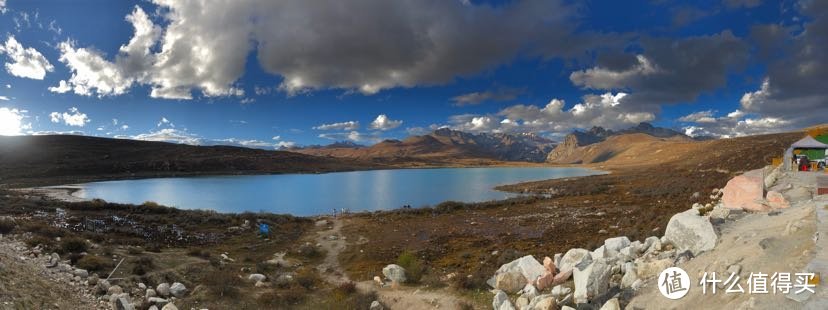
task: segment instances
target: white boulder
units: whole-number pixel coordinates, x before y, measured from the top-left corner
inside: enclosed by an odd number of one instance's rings
[[[689,210],[673,216],[668,223],[665,233],[665,237],[679,252],[690,251],[696,256],[703,252],[711,250],[715,247],[718,238],[712,225],[708,219],[701,216],[694,210]]]
[[[583,263],[588,264],[593,260],[591,253],[585,249],[575,248],[577,249],[571,249],[564,254],[560,261],[558,267],[561,273],[564,273],[568,271],[572,271],[576,265]]]
[[[390,264],[383,268],[382,272],[384,276],[388,279],[393,282],[400,283],[404,283],[407,279],[405,273],[405,269],[398,265],[394,264]]]
[[[574,283],[575,287],[574,292],[574,299],[576,303],[586,303],[593,298],[604,293],[609,288],[609,280],[612,273],[611,271],[611,267],[603,257],[595,260],[583,269],[577,268],[574,269]]]

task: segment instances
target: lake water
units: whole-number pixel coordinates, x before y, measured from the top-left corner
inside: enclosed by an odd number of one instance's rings
[[[346,208],[352,211],[366,211],[395,209],[405,205],[416,207],[438,204],[445,201],[477,202],[507,198],[515,195],[494,190],[494,186],[528,181],[591,175],[603,172],[580,168],[497,167],[493,168],[455,168],[376,170],[319,174],[296,174],[162,178],[97,182],[80,184],[81,189],[73,194],[85,199],[98,198],[111,202],[139,204],[148,201],[185,209],[208,209],[224,212],[262,211],[302,216],[324,214],[330,214],[334,208],[338,209]]]

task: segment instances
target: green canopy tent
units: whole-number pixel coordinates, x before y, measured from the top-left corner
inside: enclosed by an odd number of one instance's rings
[[[826,149],[828,149],[828,144],[823,143],[818,141],[810,136],[806,136],[806,137],[794,143],[791,147],[795,154],[802,154],[807,155],[810,160],[821,159],[825,158]]]

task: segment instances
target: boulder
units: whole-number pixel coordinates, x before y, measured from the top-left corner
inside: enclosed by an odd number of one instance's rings
[[[384,276],[388,279],[393,282],[400,283],[404,283],[407,279],[405,273],[405,269],[398,265],[394,264],[390,264],[383,268],[382,272]]]
[[[602,245],[595,250],[590,253],[592,259],[603,258],[605,258],[607,252],[604,245]]]
[[[725,207],[732,209],[741,209],[751,211],[767,211],[767,207],[760,202],[764,197],[764,181],[762,175],[762,169],[750,171],[735,177],[729,181],[723,190],[723,195],[722,200]]]
[[[378,301],[374,300],[371,304],[369,308],[369,310],[384,310],[384,308],[382,304]]]
[[[630,288],[637,279],[638,281],[638,276],[637,271],[633,263],[627,263],[626,267],[625,268],[625,272],[621,280],[621,288]]]
[[[46,265],[47,268],[52,268],[57,267],[60,262],[60,256],[56,253],[52,253],[49,257],[47,262]]]
[[[156,288],[156,293],[160,296],[165,297],[169,297],[170,295],[170,285],[167,283],[160,283]]]
[[[779,176],[780,172],[778,168],[772,168],[770,169],[765,169],[766,173],[763,182],[764,188],[769,188],[773,186],[776,182]]]
[[[511,262],[503,265],[496,271],[495,276],[488,281],[491,286],[496,287],[497,279],[498,275],[505,273],[520,273],[526,282],[523,283],[518,290],[524,287],[526,283],[533,282],[545,273],[546,269],[535,259],[531,255],[527,255]],[[517,278],[514,275],[510,277]]]
[[[248,280],[255,283],[256,282],[264,281],[266,278],[266,276],[262,274],[258,274],[258,273],[256,274],[251,274],[248,276]]]
[[[574,298],[576,303],[586,303],[591,299],[604,293],[609,288],[609,281],[611,274],[611,267],[604,258],[598,258],[583,269],[575,268],[573,273],[575,289],[574,292]]]
[[[98,294],[105,294],[107,293],[109,288],[110,288],[110,283],[106,280],[100,280],[96,286],[98,291]]]
[[[557,307],[556,299],[550,294],[546,294],[544,295],[540,295],[533,298],[529,304],[526,309],[535,310],[543,310],[556,309]]]
[[[99,277],[95,274],[93,274],[87,278],[87,284],[91,286],[96,286],[99,281]]]
[[[512,270],[497,274],[495,278],[495,288],[504,291],[508,293],[516,293],[522,289],[526,286],[527,282],[526,278],[520,272],[516,270]]]
[[[662,259],[648,262],[641,261],[636,263],[635,267],[636,275],[641,279],[646,279],[654,277],[661,273],[661,272],[667,268],[672,267],[673,263],[673,260],[669,258]]]
[[[554,281],[556,268],[554,263],[552,259],[546,256],[543,263],[545,271],[543,275],[538,278],[535,282],[535,287],[536,285],[538,289],[542,290],[548,287],[552,286]]]
[[[170,300],[166,299],[157,297],[149,297],[151,298],[147,298],[147,302],[158,306],[163,306],[170,302],[168,301]]]
[[[494,290],[495,295],[492,303],[493,309],[500,310],[514,310],[514,307],[509,299],[507,294],[500,290]]]
[[[629,246],[631,242],[625,235],[621,237],[617,237],[608,239],[605,240],[604,245],[605,250],[608,251],[618,252],[622,249]]]
[[[182,297],[187,293],[187,289],[185,285],[181,283],[177,282],[176,282],[171,285],[169,290],[172,295],[178,298]]]
[[[158,296],[157,295],[155,290],[151,288],[147,288],[145,292],[145,298],[148,299],[154,297]]]
[[[774,209],[781,209],[790,207],[790,204],[786,198],[780,193],[776,191],[769,191],[766,196],[766,199],[770,207]]]
[[[114,295],[123,293],[123,289],[120,286],[116,285],[112,285],[114,286],[110,286],[107,290],[107,294],[111,296]]]
[[[710,221],[706,218],[699,216],[695,210],[689,210],[675,215],[669,220],[665,233],[665,237],[680,253],[689,250],[696,256],[705,251],[711,250],[715,247],[718,237]]]
[[[178,310],[178,309],[173,303],[169,303],[165,305],[160,309],[162,310]]]
[[[568,271],[572,271],[575,266],[584,263],[589,264],[593,259],[589,250],[577,248],[575,249],[571,249],[565,253],[561,259],[558,267],[561,273]]]
[[[87,278],[88,276],[89,275],[87,270],[81,269],[75,269],[73,273],[74,276],[77,276],[83,278]]]
[[[560,298],[570,293],[571,293],[571,289],[562,285],[557,285],[551,289],[551,295],[555,297],[556,298]]]
[[[129,301],[126,297],[120,297],[115,300],[114,305],[116,310],[135,310],[135,308]]]
[[[621,310],[620,304],[617,298],[613,298],[604,303],[604,305],[599,309],[602,310]]]

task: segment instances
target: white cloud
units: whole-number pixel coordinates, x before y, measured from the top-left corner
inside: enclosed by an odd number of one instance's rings
[[[679,121],[689,123],[683,127],[686,135],[694,137],[705,136],[721,137],[725,138],[784,131],[790,129],[795,123],[781,118],[762,116],[752,113],[747,113],[737,109],[720,117],[715,116],[716,111],[702,111],[690,114],[679,119]]]
[[[0,100],[5,101],[11,100],[10,99],[10,98],[6,96],[0,96]]]
[[[45,77],[46,73],[54,71],[53,65],[38,51],[32,47],[24,48],[11,34],[7,39],[4,45],[0,45],[0,54],[6,53],[11,62],[5,62],[5,68],[8,73],[14,76],[32,79],[41,80]]]
[[[125,130],[129,129],[129,126],[125,124],[121,126],[121,130]]]
[[[52,86],[48,87],[49,92],[61,93],[65,93],[73,89],[72,88],[65,80],[60,80],[58,86]]]
[[[379,114],[376,118],[370,125],[370,129],[380,130],[384,131],[396,128],[403,124],[403,120],[391,120],[388,116],[384,114]]]
[[[162,117],[159,122],[158,122],[156,127],[161,127],[165,125],[167,125],[172,128],[175,128],[175,124],[173,123],[165,117]]]
[[[81,113],[77,108],[73,107],[66,112],[61,113],[57,112],[53,112],[49,114],[51,122],[56,123],[62,122],[66,125],[70,126],[83,127],[86,123],[90,122],[90,120],[85,113]]]
[[[276,149],[281,149],[292,148],[292,147],[296,146],[296,144],[295,142],[287,141],[279,141],[276,145]]]
[[[0,0],[0,13],[4,14],[9,10],[6,7],[6,0]]]
[[[25,125],[23,121],[26,116],[27,111],[13,108],[2,107],[0,110],[0,135],[8,136],[13,135],[20,135],[24,132],[22,130],[31,129],[31,123]]]
[[[356,142],[368,141],[371,142],[379,142],[382,138],[376,134],[366,135],[361,133],[357,131],[349,131],[351,132],[331,133],[327,133],[319,134],[318,137],[321,138],[338,141],[343,140],[348,140]]]
[[[716,118],[712,115],[717,111],[711,110],[707,110],[705,111],[701,111],[689,114],[680,118],[679,117],[679,121],[684,122],[711,123],[716,122]]]
[[[279,135],[272,137],[272,140],[281,140],[281,136],[277,136]]]
[[[202,145],[203,139],[196,135],[183,131],[172,128],[166,128],[156,131],[137,135],[130,138],[137,140],[161,142],[166,142],[182,144],[197,145]]]
[[[318,130],[344,130],[348,131],[355,130],[359,128],[359,121],[347,121],[345,122],[341,122],[328,124],[324,124],[317,126],[313,127],[313,129]]]
[[[618,89],[630,84],[634,80],[643,78],[643,77],[657,73],[659,70],[645,55],[636,55],[637,62],[629,68],[620,71],[616,71],[604,68],[597,67],[571,73],[570,80],[576,85],[596,89]]]

